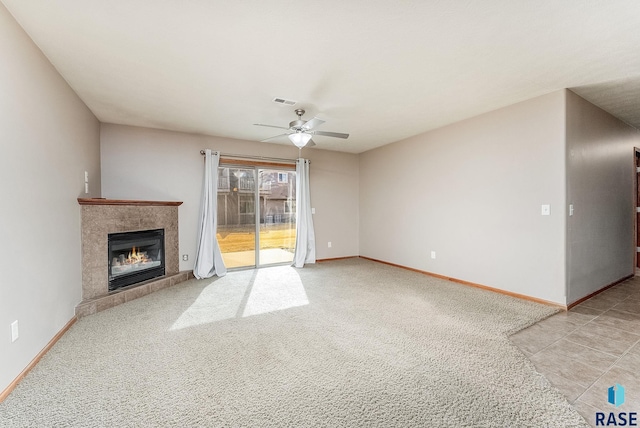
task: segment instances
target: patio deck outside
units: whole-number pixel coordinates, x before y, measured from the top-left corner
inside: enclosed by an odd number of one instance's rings
[[[255,236],[256,230],[254,225],[239,226],[219,226],[217,236],[223,259],[227,268],[255,266]],[[260,224],[259,240],[260,244],[260,265],[264,265],[291,262],[293,258],[296,236],[295,224],[288,223],[275,224]]]

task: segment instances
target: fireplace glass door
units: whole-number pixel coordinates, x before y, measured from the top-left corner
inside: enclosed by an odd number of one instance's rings
[[[121,287],[154,278],[165,274],[164,244],[164,229],[108,234],[109,291],[114,290]]]

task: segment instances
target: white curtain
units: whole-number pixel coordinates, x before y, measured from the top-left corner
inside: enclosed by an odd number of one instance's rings
[[[293,266],[300,268],[306,263],[315,263],[316,259],[315,242],[315,237],[311,207],[309,184],[309,167],[310,161],[302,158],[297,159],[296,168],[296,241]]]
[[[205,149],[205,167],[201,201],[200,215],[198,233],[198,244],[194,268],[193,272],[195,277],[199,279],[208,278],[214,275],[221,277],[225,275],[227,271],[223,261],[217,238],[217,199],[218,177],[218,168],[220,156],[220,152],[213,152],[209,149]]]

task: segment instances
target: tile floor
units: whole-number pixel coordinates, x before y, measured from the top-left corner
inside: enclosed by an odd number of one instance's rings
[[[595,296],[566,312],[559,313],[515,334],[510,338],[533,363],[539,372],[564,394],[572,405],[595,427],[595,412],[640,412],[640,276],[636,276]],[[617,383],[625,387],[625,403],[617,408],[607,402],[607,389]]]

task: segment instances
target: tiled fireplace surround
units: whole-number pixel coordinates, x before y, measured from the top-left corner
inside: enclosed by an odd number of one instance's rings
[[[89,199],[78,198],[81,208],[82,252],[82,302],[77,305],[75,311],[78,318],[95,313],[137,298],[166,287],[185,281],[190,277],[188,272],[179,272],[178,207],[183,202],[137,201],[111,200],[98,198]],[[109,292],[108,287],[108,254],[107,234],[113,233],[128,232],[152,229],[164,229],[165,243],[165,268],[166,272],[164,276],[128,286]]]

